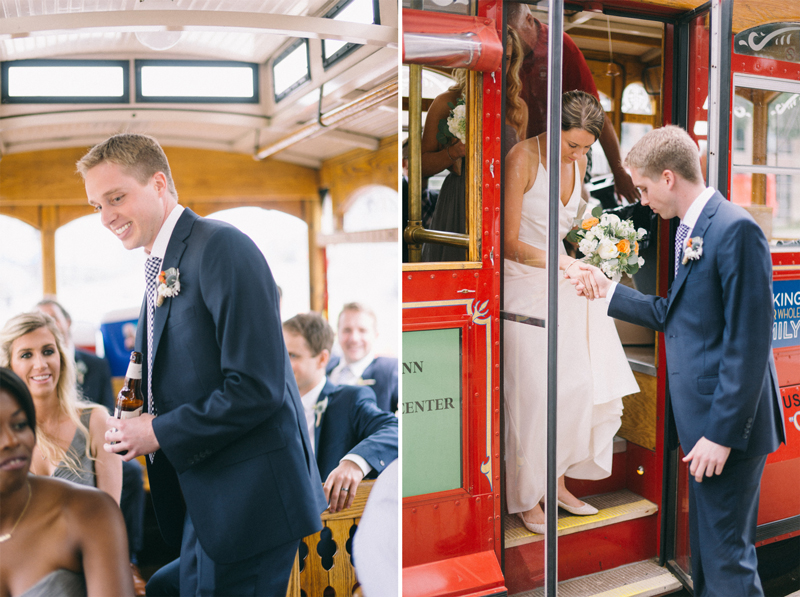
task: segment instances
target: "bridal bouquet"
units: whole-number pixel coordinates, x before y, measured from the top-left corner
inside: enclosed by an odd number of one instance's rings
[[[467,117],[466,108],[463,98],[459,98],[454,106],[451,101],[447,103],[451,110],[447,118],[442,118],[438,124],[437,140],[442,147],[447,147],[452,144],[452,139],[458,139],[461,143],[466,143]],[[453,165],[453,170],[457,175],[461,175],[461,166],[462,160],[459,158]]]
[[[621,220],[616,214],[602,214],[602,207],[598,206],[592,212],[592,216],[584,219],[576,219],[574,223],[577,229],[570,230],[565,239],[579,244],[579,249],[585,256],[582,260],[600,268],[606,276],[618,283],[623,273],[631,277],[644,263],[644,259],[639,256],[639,241],[646,237],[647,231],[643,228],[635,229],[631,220]]]
[[[446,119],[441,119],[438,124],[437,140],[441,145],[445,146],[450,144],[452,139],[456,138],[463,143],[466,143],[466,135],[467,119],[466,108],[463,98],[459,98],[454,106],[450,101],[447,106],[451,108],[450,113]]]

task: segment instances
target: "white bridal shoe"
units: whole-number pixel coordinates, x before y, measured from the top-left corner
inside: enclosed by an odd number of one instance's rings
[[[517,514],[520,519],[525,527],[530,531],[537,534],[545,534],[546,524],[531,523],[525,520],[522,512],[518,512]]]
[[[570,506],[558,499],[558,506],[574,515],[585,516],[593,515],[598,513],[598,510],[589,504],[584,502],[582,506],[578,507]]]

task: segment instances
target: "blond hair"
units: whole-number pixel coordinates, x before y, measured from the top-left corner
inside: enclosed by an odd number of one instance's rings
[[[519,75],[524,57],[522,45],[518,33],[510,26],[507,30],[507,45],[511,47],[512,51],[506,74],[506,115],[508,120],[517,133],[519,140],[525,139],[526,132],[523,128],[523,123],[526,107],[521,98],[522,83]]]
[[[103,142],[96,145],[76,163],[77,171],[85,178],[88,171],[104,162],[110,162],[120,166],[141,185],[145,185],[157,172],[163,173],[167,181],[167,189],[177,201],[178,197],[166,155],[156,139],[146,135],[127,133],[121,133],[110,137]]]
[[[88,408],[102,408],[101,406],[80,400],[76,384],[75,363],[65,350],[64,339],[54,319],[43,312],[35,311],[20,314],[8,320],[0,333],[0,366],[11,368],[11,352],[14,341],[41,328],[46,328],[54,337],[60,361],[60,373],[56,385],[57,400],[59,412],[68,418],[76,427],[78,432],[84,436],[86,448],[85,455],[92,460],[96,460],[91,452],[91,444],[89,431],[81,421],[80,416],[82,410]],[[57,438],[49,433],[40,425],[37,431],[37,442],[46,458],[57,465],[62,461],[70,471],[79,475],[84,472],[80,465],[80,456],[73,451],[62,448]]]
[[[642,175],[652,180],[657,180],[665,170],[670,170],[691,183],[701,183],[703,179],[700,164],[700,160],[698,148],[695,142],[684,129],[673,125],[668,125],[649,132],[637,142],[629,152],[624,162],[627,167],[634,168]]]

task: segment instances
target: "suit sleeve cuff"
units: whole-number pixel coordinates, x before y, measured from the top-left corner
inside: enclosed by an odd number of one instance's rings
[[[344,456],[340,461],[340,463],[345,460],[353,461],[362,471],[365,478],[373,468],[367,462],[364,458],[356,454],[351,453]]]
[[[610,287],[606,295],[605,299],[607,304],[610,305],[613,295],[616,289],[618,283],[616,282],[612,282]]]

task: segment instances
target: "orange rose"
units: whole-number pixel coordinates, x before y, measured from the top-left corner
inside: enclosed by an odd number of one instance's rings
[[[597,218],[593,217],[587,219],[582,222],[581,227],[581,228],[585,230],[589,230],[594,226],[598,224],[600,220]]]
[[[159,273],[158,277],[158,281],[162,284],[166,284],[166,276],[164,271],[163,271]]]
[[[639,245],[638,241],[635,241],[634,252],[635,253],[638,255],[639,251]]]
[[[619,252],[623,254],[627,254],[630,253],[630,242],[626,239],[622,239],[617,243],[616,247]]]

